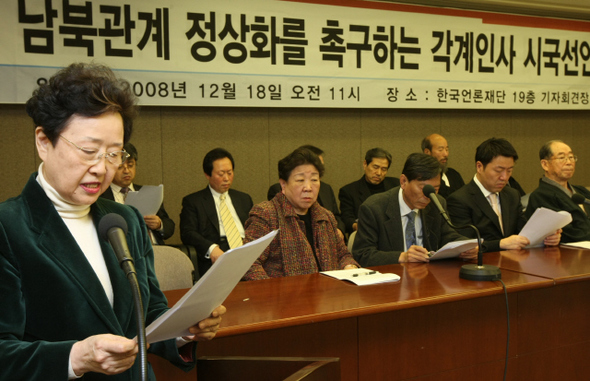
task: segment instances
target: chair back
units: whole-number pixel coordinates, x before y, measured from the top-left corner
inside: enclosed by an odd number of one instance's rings
[[[357,231],[353,231],[349,236],[348,242],[347,246],[350,253],[351,252],[352,254],[352,250],[355,237],[357,233]]]
[[[189,288],[193,286],[193,279],[194,267],[190,259],[183,252],[176,248],[164,245],[154,245],[155,271],[162,291]]]

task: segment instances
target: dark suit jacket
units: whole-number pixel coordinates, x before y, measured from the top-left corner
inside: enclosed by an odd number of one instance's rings
[[[444,181],[441,180],[440,188],[439,189],[438,194],[446,199],[450,194],[458,190],[465,185],[462,176],[457,171],[452,168],[447,168],[446,174],[449,181],[450,186],[447,186]]]
[[[512,188],[518,191],[521,197],[525,195],[526,195],[526,193],[519,183],[516,180],[512,175],[509,179],[509,183],[508,185]]]
[[[205,189],[191,194],[183,198],[180,220],[181,241],[186,245],[191,245],[195,247],[197,252],[199,271],[201,276],[211,267],[212,263],[210,259],[204,258],[209,248],[212,244],[221,244],[221,240],[219,226],[219,221],[213,196],[208,185]],[[253,203],[251,197],[247,194],[233,189],[229,189],[229,196],[243,226],[248,218]]]
[[[169,216],[165,210],[163,203],[156,214],[161,220],[163,227],[163,232],[152,230],[158,244],[163,245],[165,244],[164,240],[170,238],[174,233],[175,228],[175,224],[173,220]],[[113,192],[111,186],[100,196],[110,200],[115,200]],[[137,184],[133,184],[134,190],[139,191],[142,186]]]
[[[354,231],[352,225],[357,221],[360,206],[371,194],[366,182],[364,174],[361,179],[346,185],[341,188],[338,196],[340,203],[341,216],[346,228],[346,232],[351,233]],[[391,177],[386,177],[383,182],[385,187],[385,191],[389,190],[400,185],[399,178]]]
[[[487,252],[500,250],[500,240],[515,234],[518,234],[526,222],[518,191],[506,185],[499,193],[504,233],[502,233],[498,217],[476,183],[472,180],[462,188],[450,195],[447,199],[448,210],[453,224],[459,226],[471,224],[477,227],[483,240],[482,250]],[[460,233],[472,238],[477,238],[473,229],[460,230]]]
[[[0,341],[0,368],[4,374],[23,380],[67,380],[69,355],[73,344],[92,335],[108,333],[133,338],[137,333],[132,292],[110,244],[99,236],[99,240],[114,292],[114,307],[110,305],[103,288],[94,271],[69,230],[33,174],[20,196],[8,200],[0,205],[0,303],[2,310],[0,317],[1,336]],[[168,309],[166,298],[160,290],[155,274],[153,252],[142,216],[133,208],[100,198],[90,208],[95,227],[107,213],[117,213],[125,219],[128,225],[127,240],[130,254],[133,258],[142,297],[146,326]],[[151,345],[149,351],[163,356],[188,370],[193,366],[182,361],[173,339]],[[87,373],[83,380],[109,380],[130,381],[139,379],[139,360],[131,369],[119,375],[109,376],[96,373]],[[150,367],[151,380],[155,379]]]
[[[561,242],[566,243],[573,242],[586,241],[590,240],[590,220],[587,213],[590,213],[590,206],[584,205],[585,211],[575,204],[567,194],[556,187],[540,179],[539,187],[530,194],[525,214],[530,217],[538,207],[543,207],[557,211],[563,210],[569,212],[572,217],[572,222],[564,227],[561,236]],[[569,184],[573,189],[588,199],[590,199],[590,192],[582,186],[576,186]]]
[[[354,257],[360,265],[364,267],[398,263],[400,254],[405,251],[403,226],[398,197],[401,188],[397,187],[388,191],[370,197],[360,206],[358,229],[352,251]],[[427,250],[436,251],[449,242],[467,239],[450,228],[434,205],[430,203],[426,208],[420,211],[420,216],[422,220],[423,238],[423,245]],[[437,195],[440,202],[446,208],[445,199]]]
[[[341,216],[333,189],[330,185],[322,181],[318,195],[318,203],[323,207],[334,214],[337,222],[338,228],[344,233],[346,232],[346,228]],[[281,192],[281,187],[279,183],[271,185],[268,191],[267,196],[267,200],[270,201],[277,193]]]

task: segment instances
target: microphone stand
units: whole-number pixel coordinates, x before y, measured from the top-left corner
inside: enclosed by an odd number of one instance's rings
[[[143,314],[143,308],[139,285],[133,261],[131,258],[127,257],[120,262],[121,267],[125,273],[130,285],[133,294],[135,315],[138,332],[138,339],[140,362],[141,381],[148,381],[147,343],[145,325]]]
[[[125,236],[127,233],[127,223],[123,217],[115,213],[110,213],[101,218],[99,223],[98,230],[101,237],[110,243],[122,269],[124,272],[130,284],[132,293],[138,334],[137,337],[139,349],[140,363],[140,375],[142,381],[148,381],[147,343],[142,300],[136,271],[133,260],[130,254]]]
[[[454,227],[447,219],[447,223],[456,230],[460,229],[471,228],[475,231],[477,237],[478,247],[478,260],[477,264],[471,264],[463,265],[460,270],[459,276],[464,279],[478,281],[492,281],[501,279],[501,271],[498,267],[491,265],[483,265],[482,261],[483,257],[481,239],[479,231],[474,225],[466,225],[458,228]]]

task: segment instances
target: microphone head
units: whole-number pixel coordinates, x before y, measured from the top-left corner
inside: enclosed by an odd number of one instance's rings
[[[426,197],[430,197],[431,194],[436,194],[436,192],[435,188],[431,185],[428,184],[423,187],[423,193]]]
[[[577,204],[583,204],[586,200],[586,198],[582,195],[578,193],[574,193],[571,198],[574,203]]]
[[[99,222],[98,229],[99,236],[108,241],[108,231],[113,228],[118,228],[122,229],[125,234],[127,234],[128,228],[127,222],[121,215],[114,213],[109,213],[103,217]]]

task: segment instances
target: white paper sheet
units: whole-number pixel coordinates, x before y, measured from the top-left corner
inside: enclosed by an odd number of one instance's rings
[[[561,246],[571,247],[578,248],[590,249],[590,241],[580,241],[578,242],[572,242],[565,244],[561,244]]]
[[[381,273],[377,271],[363,268],[358,269],[337,270],[329,271],[323,271],[322,274],[341,280],[349,281],[357,285],[364,285],[400,281],[400,276],[393,273]]]
[[[156,186],[143,185],[139,191],[132,192],[128,192],[124,204],[133,206],[138,209],[142,216],[155,215],[158,211],[163,201],[163,184]]]
[[[435,252],[431,254],[429,258],[431,261],[434,260],[458,257],[462,252],[467,251],[477,246],[477,239],[471,239],[469,240],[453,241],[446,244],[442,248]]]
[[[214,309],[221,305],[243,276],[276,236],[278,229],[265,236],[234,249],[229,250],[222,255],[203,276],[171,309],[157,319],[145,329],[148,343],[152,343],[173,338],[190,335],[188,328],[209,316]]]
[[[566,211],[555,211],[540,206],[532,215],[519,234],[529,239],[530,243],[528,247],[533,247],[542,245],[545,238],[550,235],[554,234],[557,230],[569,224],[572,220],[571,214]]]

